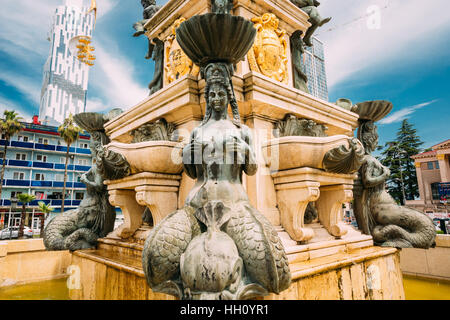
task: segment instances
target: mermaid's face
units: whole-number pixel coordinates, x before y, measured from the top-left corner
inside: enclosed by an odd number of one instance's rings
[[[217,84],[213,84],[209,92],[209,102],[214,111],[219,113],[226,112],[229,103],[226,89],[223,85]]]

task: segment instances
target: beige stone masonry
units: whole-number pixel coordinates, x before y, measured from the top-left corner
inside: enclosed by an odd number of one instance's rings
[[[46,251],[42,239],[30,239],[24,240],[0,241],[0,287],[5,286],[29,283],[61,278],[67,276],[67,269],[70,264],[71,256],[69,251]]]
[[[121,208],[124,216],[124,223],[117,229],[108,235],[108,238],[114,238],[129,239],[142,225],[142,214],[147,206],[152,214],[154,225],[158,224],[161,220],[169,214],[177,210],[178,206],[178,192],[180,184],[181,176],[179,175],[162,174],[146,172],[130,176],[123,179],[112,181],[104,181],[108,187],[110,204]]]
[[[307,14],[289,1],[263,0],[240,0],[235,3],[233,14],[241,16],[250,19],[268,12],[275,14],[280,20],[280,27],[286,30],[289,35],[298,30],[306,31],[311,25],[308,21],[309,18]],[[170,34],[170,29],[172,25],[178,18],[183,17],[187,19],[195,15],[211,12],[209,0],[198,0],[194,1],[184,0],[169,0],[152,18],[145,26],[147,30],[146,35],[151,39],[155,38],[164,39]]]
[[[303,222],[304,216],[308,203],[317,201],[317,207],[321,224],[325,227],[330,234],[336,237],[340,237],[344,235],[348,232],[348,228],[344,223],[342,219],[342,204],[351,201],[353,198],[352,188],[355,175],[348,175],[329,173],[322,170],[310,168],[297,168],[299,169],[284,170],[272,174],[277,195],[277,202],[279,206],[281,217],[281,225],[288,233],[293,240],[300,241],[306,241],[311,240],[314,236],[313,230],[305,227]]]

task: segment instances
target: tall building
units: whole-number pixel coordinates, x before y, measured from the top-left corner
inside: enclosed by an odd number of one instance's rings
[[[67,147],[57,130],[57,127],[41,125],[36,115],[32,123],[23,123],[24,129],[19,133],[10,138],[6,156],[6,165],[0,204],[0,230],[8,225],[15,226],[20,225],[21,209],[20,203],[15,209],[12,204],[19,193],[33,194],[37,199],[27,206],[29,210],[26,217],[26,225],[38,231],[40,227],[39,223],[41,214],[38,209],[38,202],[42,201],[54,208],[54,214],[61,213],[62,195]],[[92,164],[92,157],[89,145],[91,136],[82,133],[79,140],[70,147],[70,155],[66,188],[65,211],[78,207],[85,195],[86,185],[80,181],[81,175],[89,171]],[[3,159],[3,147],[7,142],[2,134],[0,141],[0,159]]]
[[[72,47],[72,51],[77,48],[78,40],[81,36],[91,39],[95,24],[96,8],[94,13],[95,0],[92,0],[91,7],[84,5],[89,2],[86,0],[65,0],[65,4],[57,7],[53,17],[48,39],[51,43],[49,56],[44,66],[42,91],[41,89],[41,95],[39,116],[43,124],[55,126],[62,123],[69,113],[75,114],[80,113],[85,111],[89,72],[90,65],[78,59],[77,52],[70,52],[69,43]]]
[[[311,94],[316,97],[324,100],[328,102],[328,93],[327,80],[325,68],[324,48],[322,42],[316,38],[313,38],[313,47],[304,47],[306,48],[305,52],[302,56],[302,71],[307,75],[308,79],[308,88]]]

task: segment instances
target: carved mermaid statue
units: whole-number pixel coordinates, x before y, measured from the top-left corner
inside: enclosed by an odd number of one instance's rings
[[[143,265],[147,280],[153,291],[171,294],[183,299],[236,299],[240,300],[249,299],[272,292],[279,293],[289,287],[291,279],[288,263],[281,241],[268,220],[251,205],[242,183],[242,174],[254,175],[257,170],[251,134],[248,127],[241,124],[236,101],[231,83],[231,67],[225,63],[210,63],[203,71],[206,76],[207,84],[205,91],[207,105],[206,114],[201,125],[192,132],[190,142],[183,151],[183,160],[185,171],[190,177],[197,180],[195,185],[188,196],[184,208],[170,215],[154,228],[146,241],[143,253]],[[233,113],[233,120],[229,116],[227,110],[230,103]]]
[[[64,213],[56,217],[48,223],[44,231],[44,244],[47,250],[69,250],[73,251],[78,250],[95,248],[97,243],[98,238],[104,237],[113,229],[115,218],[115,210],[109,205],[106,187],[103,183],[104,180],[101,175],[98,167],[95,163],[89,171],[81,176],[81,181],[87,186],[87,194],[81,203],[79,208]]]
[[[385,185],[386,181],[390,175],[390,170],[381,164],[376,158],[371,155],[378,145],[378,140],[377,127],[373,121],[363,121],[358,132],[358,138],[363,143],[365,150],[365,156],[362,167],[359,172],[360,176],[359,182],[362,186],[361,192],[355,192],[355,214],[359,227],[364,233],[372,235],[375,243],[380,246],[403,248],[430,248],[434,243],[436,234],[433,222],[429,217],[419,211],[398,205],[386,190]]]
[[[77,250],[95,248],[97,243],[97,239],[104,237],[113,230],[116,215],[115,208],[109,203],[107,187],[103,182],[107,179],[120,179],[130,174],[131,170],[129,164],[122,155],[108,150],[104,148],[110,141],[104,130],[104,124],[122,112],[120,109],[114,109],[106,115],[95,113],[83,113],[75,115],[74,119],[80,127],[89,132],[91,136],[90,147],[93,157],[94,163],[91,169],[81,177],[81,182],[85,184],[87,189],[87,194],[77,209],[65,212],[49,222],[44,231],[44,244],[47,250]]]

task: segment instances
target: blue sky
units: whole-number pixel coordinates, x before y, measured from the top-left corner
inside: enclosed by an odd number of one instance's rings
[[[448,15],[450,4],[448,0],[413,0],[322,0],[321,11],[323,16],[332,16],[333,20],[316,33],[324,43],[330,102],[341,98],[349,98],[355,103],[367,100],[385,99],[393,102],[394,110],[380,125],[380,144],[394,139],[402,120],[406,118],[418,128],[418,133],[428,147],[450,138],[449,121],[450,92],[449,88],[450,70],[450,19]],[[142,18],[142,8],[139,0],[97,0],[99,12],[93,43],[96,48],[97,61],[90,74],[87,110],[100,112],[116,107],[128,109],[148,95],[147,86],[153,75],[153,62],[144,59],[147,46],[145,38],[133,38],[132,24]],[[26,119],[38,113],[43,67],[49,51],[49,43],[46,39],[51,17],[56,6],[62,4],[64,0],[2,0],[2,9],[0,13],[0,113],[5,109],[15,109]],[[165,0],[159,0],[157,4],[165,4]]]

